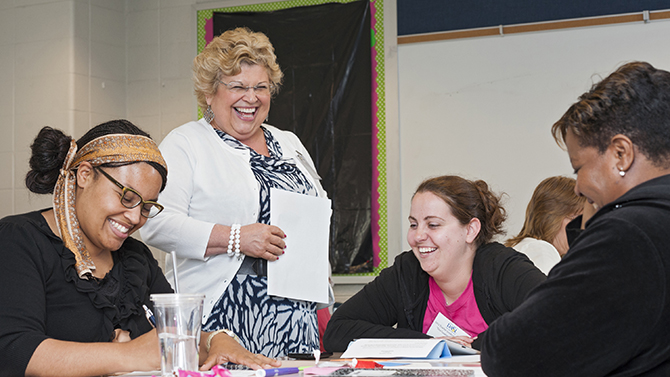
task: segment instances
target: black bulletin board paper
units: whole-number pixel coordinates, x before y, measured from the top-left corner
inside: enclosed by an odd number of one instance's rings
[[[281,89],[272,102],[268,123],[281,129],[292,131],[298,136],[309,152],[322,179],[322,184],[333,202],[330,238],[330,260],[334,274],[372,272],[371,199],[372,182],[371,45],[369,1],[358,1],[344,4],[336,3],[293,8],[269,12],[214,13],[214,35],[220,35],[223,31],[241,26],[265,33],[273,44],[284,79]]]

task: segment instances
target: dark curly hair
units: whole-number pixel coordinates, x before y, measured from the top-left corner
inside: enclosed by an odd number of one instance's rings
[[[472,181],[458,176],[440,176],[425,180],[420,184],[415,193],[430,192],[444,200],[450,207],[453,215],[464,225],[469,223],[471,219],[478,218],[481,224],[481,230],[475,239],[475,243],[477,247],[490,242],[495,235],[505,233],[502,225],[507,216],[501,202],[502,195],[498,195],[490,191],[487,183],[481,180]]]
[[[26,175],[25,182],[27,187],[31,192],[39,194],[48,194],[53,192],[61,168],[69,150],[71,138],[59,130],[48,126],[41,129],[30,146],[32,153],[29,162],[30,169]],[[110,134],[129,134],[149,137],[151,136],[127,120],[121,119],[103,123],[91,129],[76,142],[79,149],[89,142],[99,137]],[[154,162],[146,162],[158,171],[162,178],[161,192],[164,188],[167,180],[167,170],[159,164]],[[132,164],[138,162],[127,162],[123,163],[108,163],[101,166],[115,167]]]
[[[670,72],[657,69],[645,62],[632,62],[622,66],[603,80],[593,85],[590,91],[583,94],[552,127],[552,134],[559,145],[564,145],[568,129],[577,137],[582,147],[595,147],[601,154],[607,149],[613,136],[620,134],[627,136],[656,167],[670,168]]]

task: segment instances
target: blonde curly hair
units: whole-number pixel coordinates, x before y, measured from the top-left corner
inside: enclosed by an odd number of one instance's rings
[[[267,70],[270,81],[272,95],[276,94],[283,78],[283,74],[276,62],[276,57],[273,46],[266,35],[260,32],[254,32],[245,27],[242,27],[227,31],[212,40],[201,53],[196,56],[193,62],[193,70],[194,90],[198,104],[203,110],[208,107],[206,97],[215,95],[219,86],[219,82],[223,76],[234,76],[240,73],[242,64],[259,65],[264,66]]]

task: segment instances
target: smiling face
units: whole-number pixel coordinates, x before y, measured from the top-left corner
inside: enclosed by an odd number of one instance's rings
[[[457,218],[452,215],[451,209],[445,201],[431,192],[418,192],[413,196],[409,218],[410,224],[407,238],[413,252],[421,264],[422,269],[432,276],[448,276],[450,272],[462,269],[464,264],[469,263],[466,267],[471,268],[476,248],[473,243],[479,231],[477,219],[471,220],[470,224],[463,225]]]
[[[106,252],[118,250],[126,239],[145,224],[147,218],[141,216],[141,206],[130,209],[123,206],[120,201],[122,190],[91,167],[90,163],[84,162],[80,166],[77,172],[77,186],[75,210],[84,243],[91,256]],[[106,167],[105,171],[124,186],[135,189],[141,195],[144,200],[151,200],[155,201],[158,196],[162,182],[161,174],[149,164],[142,162],[114,168]]]
[[[626,188],[622,183],[617,167],[618,160],[616,150],[611,146],[601,154],[596,147],[584,146],[579,145],[579,140],[570,129],[565,135],[565,143],[571,163],[576,175],[575,194],[586,197],[589,203],[595,203],[599,208],[615,200],[626,192]]]
[[[236,93],[227,89],[225,85],[219,85],[216,93],[206,98],[207,102],[211,107],[215,115],[215,123],[218,128],[245,144],[263,134],[260,126],[269,114],[271,95],[258,95],[252,88],[242,93]],[[242,63],[241,72],[234,76],[223,76],[221,80],[225,83],[238,82],[247,87],[264,83],[269,86],[270,80],[266,68],[259,65],[251,65]]]

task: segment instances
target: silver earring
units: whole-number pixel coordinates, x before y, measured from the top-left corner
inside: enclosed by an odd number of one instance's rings
[[[203,117],[206,121],[207,123],[211,124],[215,117],[215,115],[212,110],[211,108],[212,107],[208,105],[207,109],[204,112]]]
[[[619,175],[622,177],[624,177],[626,173],[622,168],[619,168]]]

